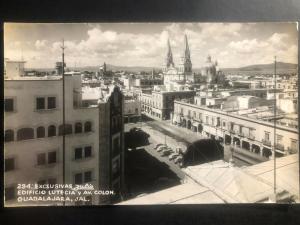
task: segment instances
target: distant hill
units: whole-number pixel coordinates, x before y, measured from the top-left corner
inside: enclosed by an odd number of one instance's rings
[[[243,67],[237,68],[222,68],[222,69],[225,73],[245,73],[249,72],[256,73],[254,72],[267,73],[273,73],[274,71],[274,63],[270,63],[272,64],[261,64],[251,65]],[[277,62],[276,65],[276,69],[278,73],[292,72],[296,72],[298,67],[298,65],[296,64],[281,62]]]
[[[274,64],[258,64],[256,65],[251,65],[243,67],[237,68],[220,68],[226,73],[243,73],[253,72],[268,73],[274,71]],[[142,71],[149,72],[150,72],[154,69],[157,73],[157,71],[161,71],[162,67],[154,67],[132,66],[117,66],[115,65],[107,64],[107,70],[120,71],[126,71],[134,73]],[[294,73],[297,69],[297,64],[287,63],[281,62],[277,62],[277,71],[280,72],[288,72],[293,71]],[[68,67],[68,69],[72,70],[87,71],[91,71],[95,72],[99,70],[99,66],[87,66],[85,67]],[[47,68],[31,69],[29,68],[25,70],[53,71],[56,69],[52,68]],[[193,68],[193,71],[197,73],[201,71],[201,68]]]

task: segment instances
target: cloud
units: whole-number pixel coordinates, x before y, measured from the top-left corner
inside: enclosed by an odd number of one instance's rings
[[[35,47],[39,50],[46,47],[48,45],[48,41],[46,40],[36,40],[35,45]]]
[[[239,53],[253,54],[254,52],[260,50],[258,49],[264,48],[268,46],[268,43],[267,43],[263,41],[258,41],[257,39],[253,39],[251,40],[245,39],[245,40],[233,42],[234,41],[230,42],[229,47],[238,52]]]
[[[273,60],[273,56],[277,54],[279,61],[296,62],[297,56],[297,46],[294,41],[295,37],[281,31],[276,32],[276,33],[259,28],[254,24],[228,23],[173,23],[164,25],[152,32],[143,32],[143,29],[137,30],[130,32],[126,30],[126,25],[120,29],[114,29],[114,26],[105,29],[100,24],[86,24],[83,31],[86,35],[79,35],[83,38],[77,39],[75,34],[73,39],[69,39],[65,41],[66,48],[65,52],[67,65],[72,66],[75,62],[79,66],[93,65],[96,66],[103,63],[104,61],[110,64],[120,65],[151,66],[160,67],[163,63],[165,58],[168,38],[170,39],[175,65],[178,65],[184,48],[184,34],[187,35],[191,53],[191,59],[194,67],[202,67],[209,53],[214,60],[218,60],[220,67],[237,67],[249,64],[269,63]],[[55,62],[61,59],[61,41],[55,41],[40,34],[37,40],[32,39],[28,41],[28,34],[26,41],[21,41],[10,42],[5,39],[5,56],[11,58],[18,58],[22,48],[24,57],[28,60],[30,66],[41,67],[54,67]],[[150,29],[151,25],[145,24],[145,29]]]

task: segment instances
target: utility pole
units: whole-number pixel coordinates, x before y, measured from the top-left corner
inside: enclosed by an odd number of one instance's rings
[[[62,41],[62,47],[61,45],[62,53],[62,91],[63,97],[62,95],[63,113],[63,134],[62,132],[63,144],[62,148],[63,152],[63,158],[62,162],[63,166],[63,182],[64,186],[66,184],[65,181],[65,84],[64,67],[64,52],[65,48],[64,43],[64,38]],[[63,195],[65,200],[65,192],[64,190],[64,194]],[[65,201],[63,201],[63,205],[65,206]],[[63,189],[65,190],[65,187]]]
[[[274,199],[275,203],[277,202],[276,197],[276,112],[277,114],[276,107],[277,101],[276,84],[277,84],[276,80],[276,55],[274,58],[274,94],[275,98],[274,107],[274,138],[273,142],[274,142],[273,150],[274,157],[273,155],[274,161]]]

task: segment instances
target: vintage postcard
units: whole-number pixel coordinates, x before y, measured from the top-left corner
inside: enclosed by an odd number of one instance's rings
[[[168,204],[287,203],[299,203],[298,72],[298,24],[293,22],[277,23],[4,23],[4,30],[4,162],[4,207],[35,206],[74,206],[114,204],[121,205]]]

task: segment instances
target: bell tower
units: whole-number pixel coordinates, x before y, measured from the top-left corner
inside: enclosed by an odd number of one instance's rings
[[[183,54],[181,58],[181,62],[179,66],[179,73],[184,75],[186,81],[187,80],[192,80],[193,82],[192,68],[192,64],[190,55],[190,51],[188,42],[187,35],[185,35],[184,38],[184,49]]]
[[[167,53],[164,66],[163,71],[164,72],[166,72],[169,68],[173,68],[174,67],[174,63],[173,58],[171,47],[169,39],[168,38],[167,45]]]

